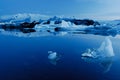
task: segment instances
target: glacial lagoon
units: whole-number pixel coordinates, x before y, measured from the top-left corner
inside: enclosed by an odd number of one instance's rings
[[[120,37],[113,37],[109,36],[110,41],[111,41],[114,54],[113,58],[109,58],[99,59],[95,58],[95,59],[88,58],[82,59],[82,54],[88,49],[98,49],[102,44],[105,40],[106,36],[95,35],[91,34],[78,34],[59,36],[61,35],[52,35],[37,37],[19,37],[8,35],[6,35],[0,34],[0,61],[1,66],[0,67],[0,79],[3,80],[120,80],[119,74],[120,70],[120,53],[120,45],[119,43]],[[52,64],[49,58],[48,59],[49,54],[48,51],[52,51],[55,52],[60,55],[59,59],[56,62],[56,64]]]
[[[120,22],[119,20],[107,21],[96,21],[87,19],[81,20],[82,19],[62,18],[56,17],[45,19],[47,20],[41,20],[41,17],[37,15],[29,14],[17,14],[19,15],[7,16],[2,16],[0,19],[0,65],[0,80],[120,80],[120,67],[120,42]]]

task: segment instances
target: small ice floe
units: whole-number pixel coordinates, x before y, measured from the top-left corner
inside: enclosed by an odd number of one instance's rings
[[[49,51],[48,52],[49,56],[48,54],[48,59],[49,59],[51,64],[56,65],[58,60],[60,59],[60,54],[59,56],[57,52]]]
[[[115,55],[113,49],[111,40],[110,40],[107,36],[103,42],[102,42],[101,46],[97,49],[89,49],[81,55],[83,60],[90,62],[94,62],[94,61],[98,63],[104,68],[104,72],[108,72],[110,69],[112,65],[113,59],[113,58]]]

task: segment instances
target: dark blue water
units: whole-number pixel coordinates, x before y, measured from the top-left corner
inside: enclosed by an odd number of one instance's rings
[[[112,41],[115,54],[116,58],[114,59],[113,63],[109,72],[105,73],[104,73],[103,69],[99,64],[90,62],[85,62],[85,61],[81,59],[81,55],[86,49],[91,48],[98,48],[104,39],[105,38],[104,36],[86,35],[79,35],[55,36],[35,37],[30,38],[20,37],[19,37],[4,35],[0,35],[0,80],[120,80],[120,42],[120,38],[111,38],[111,42]],[[48,58],[48,51],[54,51],[60,54],[61,55],[60,59],[57,63],[56,65],[51,64]]]

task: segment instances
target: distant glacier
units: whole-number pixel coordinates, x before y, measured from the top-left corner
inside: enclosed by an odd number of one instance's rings
[[[120,20],[115,20],[103,21],[99,21],[88,19],[69,18],[61,17],[54,16],[54,17],[44,15],[36,14],[15,14],[17,15],[13,15],[1,16],[0,19],[0,33],[5,34],[19,36],[30,37],[41,36],[54,35],[58,35],[75,34],[90,34],[106,36],[115,36],[120,34]]]

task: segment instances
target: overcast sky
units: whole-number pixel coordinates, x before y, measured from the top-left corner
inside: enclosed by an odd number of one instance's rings
[[[100,19],[120,19],[120,0],[0,0],[0,15],[14,14],[21,13],[38,13],[48,15],[53,15],[51,16],[57,15],[61,16],[70,17],[75,16],[77,18],[83,18]]]

